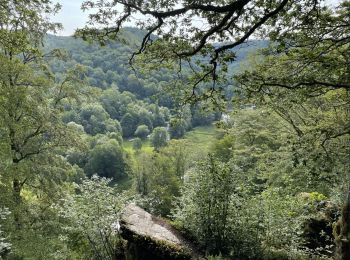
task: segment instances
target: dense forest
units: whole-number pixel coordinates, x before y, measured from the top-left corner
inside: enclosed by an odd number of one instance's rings
[[[138,255],[120,226],[122,216],[128,205],[136,205],[189,241],[189,252],[164,257],[156,254],[150,259],[350,259],[350,1],[344,0],[332,5],[314,0],[160,1],[86,1],[81,8],[91,11],[89,26],[78,30],[73,37],[55,35],[62,27],[48,19],[61,8],[48,0],[3,0],[0,4],[0,259],[147,259]],[[140,243],[150,243],[144,248],[159,247],[176,250],[162,241],[154,242],[144,237]],[[124,26],[125,21],[137,19],[134,27]],[[206,26],[197,26],[198,19]]]

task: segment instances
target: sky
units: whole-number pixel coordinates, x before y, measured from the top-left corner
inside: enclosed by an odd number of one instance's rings
[[[61,4],[62,8],[56,16],[52,18],[53,21],[62,23],[64,28],[64,29],[56,34],[64,36],[72,35],[74,33],[75,29],[84,27],[85,24],[88,19],[88,13],[84,12],[80,9],[81,5],[84,0],[57,0],[52,2],[57,2]],[[335,4],[340,2],[342,0],[326,0],[327,3],[331,4]]]
[[[63,6],[62,7],[59,13],[52,18],[53,21],[62,23],[64,28],[61,32],[58,33],[58,35],[67,36],[67,35],[71,35],[74,33],[75,29],[79,28],[84,27],[85,23],[88,19],[88,15],[85,11],[85,13],[80,9],[81,5],[84,0],[59,0],[57,1],[53,1],[59,3]]]

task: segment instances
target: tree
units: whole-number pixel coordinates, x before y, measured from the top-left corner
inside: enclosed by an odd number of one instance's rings
[[[86,166],[85,164],[85,170],[88,176],[91,176],[95,174],[99,175],[101,177],[112,178],[117,180],[122,178],[126,176],[126,167],[123,156],[122,150],[119,144],[116,140],[112,139],[98,144],[91,150]]]
[[[159,150],[159,149],[167,144],[168,138],[168,133],[166,129],[167,128],[161,127],[156,127],[153,131],[151,137],[151,142],[155,149],[155,150]]]
[[[221,161],[224,162],[228,162],[233,157],[234,145],[234,139],[233,135],[225,135],[224,137],[219,140],[216,141],[213,145],[211,150],[213,151],[213,155]]]
[[[140,138],[135,138],[133,141],[133,149],[136,151],[140,151],[142,147],[142,142]]]
[[[309,165],[317,162],[310,174],[335,179],[340,175],[345,179],[350,180],[349,172],[342,167],[349,164],[348,156],[349,146],[350,127],[348,118],[350,117],[348,108],[349,100],[350,81],[349,62],[350,57],[349,44],[349,1],[343,1],[336,10],[325,9],[320,12],[316,19],[309,19],[300,26],[298,31],[286,31],[282,34],[273,36],[277,44],[263,53],[265,57],[260,58],[253,67],[253,70],[248,70],[237,77],[242,90],[242,97],[248,98],[256,104],[270,106],[292,128],[299,140],[295,142],[295,153],[304,164]],[[350,257],[350,210],[350,183],[346,192],[342,191],[343,194],[347,193],[341,217],[334,230],[335,239],[337,246],[337,258],[346,259]],[[344,187],[339,182],[338,186]]]
[[[104,108],[109,114],[111,118],[120,121],[122,118],[127,112],[128,108],[128,104],[132,103],[136,101],[135,97],[131,93],[127,92],[120,93],[118,89],[114,88],[110,88],[104,91],[103,90],[101,97],[101,101],[102,105]]]
[[[123,132],[123,136],[126,137],[130,137],[135,133],[137,126],[138,122],[138,118],[135,116],[129,113],[127,113],[122,117],[121,122],[121,124]]]
[[[138,124],[141,125],[146,125],[151,132],[153,129],[152,117],[149,111],[148,111],[144,108],[139,108],[137,112],[138,120]],[[136,109],[139,107],[135,106]]]
[[[46,0],[30,1],[1,1],[0,8],[0,126],[1,137],[0,142],[2,148],[0,166],[0,180],[2,184],[1,201],[12,213],[12,222],[9,226],[9,240],[12,245],[12,252],[15,258],[36,258],[35,253],[45,248],[39,244],[45,233],[44,229],[50,226],[49,221],[42,221],[37,225],[38,219],[44,220],[49,219],[53,216],[53,212],[49,209],[50,205],[59,195],[61,191],[59,184],[66,181],[69,174],[75,175],[75,169],[70,166],[61,154],[62,147],[74,146],[79,140],[76,134],[76,130],[63,123],[60,118],[64,102],[68,100],[79,100],[83,95],[85,71],[82,66],[75,66],[59,79],[54,77],[48,68],[46,61],[52,57],[62,57],[62,52],[55,50],[45,54],[42,49],[43,37],[49,32],[54,32],[62,26],[52,22],[46,18],[58,12],[60,6]],[[36,204],[23,195],[24,191],[34,196],[40,197],[40,203]],[[55,234],[55,229],[50,234]],[[45,252],[41,256],[45,258]]]
[[[144,125],[139,125],[136,130],[134,134],[136,136],[144,140],[145,139],[146,139],[150,132],[148,126]]]
[[[185,120],[181,119],[172,119],[170,122],[170,126],[169,130],[170,134],[170,137],[176,139],[182,138],[185,134],[187,129],[187,125]]]
[[[188,174],[188,178],[185,183],[176,216],[191,233],[197,238],[199,243],[207,250],[212,253],[224,252],[232,241],[232,237],[229,237],[231,225],[229,224],[232,207],[232,201],[235,188],[234,183],[235,173],[225,165],[216,161],[213,156],[208,156],[207,160],[200,163]]]
[[[127,196],[122,193],[116,194],[114,189],[110,185],[110,179],[100,178],[93,175],[91,179],[83,179],[81,184],[75,184],[76,193],[68,194],[62,199],[60,204],[55,205],[63,221],[60,224],[65,233],[61,235],[67,242],[68,247],[72,250],[77,250],[80,257],[99,259],[119,259],[118,253],[121,249],[121,240],[119,236],[117,221],[123,208],[127,201]],[[75,248],[78,244],[82,247]],[[83,253],[78,251],[83,249]]]
[[[121,131],[120,126],[118,121],[110,118],[109,115],[100,104],[94,103],[96,104],[86,104],[81,107],[80,116],[80,121],[83,126],[86,133],[93,135],[95,135],[99,133],[103,134],[109,132],[116,132]]]
[[[144,88],[140,81],[134,74],[130,74],[127,78],[127,91],[134,93],[136,96],[141,97],[141,98],[145,96],[144,89]]]
[[[162,149],[162,154],[170,159],[173,166],[174,167],[176,176],[181,180],[183,180],[186,172],[190,166],[189,163],[192,161],[190,157],[190,153],[188,147],[189,143],[185,140],[170,140],[168,144],[165,148]]]
[[[42,40],[41,36],[51,29],[55,29],[56,25],[49,23],[45,26],[42,10],[47,9],[48,13],[55,12],[56,8],[53,9],[50,2],[44,1],[38,1],[37,5],[21,1],[16,5],[12,5],[12,1],[5,1],[0,6],[0,12],[2,23],[0,34],[0,48],[1,54],[0,59],[2,70],[0,71],[1,81],[0,95],[1,115],[0,120],[2,130],[6,136],[7,141],[11,149],[13,165],[17,165],[22,161],[41,152],[44,148],[42,143],[48,144],[47,140],[43,142],[39,140],[45,140],[44,135],[55,136],[55,134],[49,134],[53,130],[48,119],[51,115],[44,111],[48,104],[42,102],[41,99],[44,91],[49,92],[48,90],[52,84],[48,77],[43,77],[42,73],[33,73],[33,68],[27,64],[34,60],[40,59],[42,56],[38,48]],[[13,184],[17,201],[22,186],[22,182],[15,176]],[[33,109],[39,105],[42,105],[42,111]],[[25,57],[23,60],[18,58],[19,54]],[[19,23],[19,16],[23,22]],[[23,131],[23,127],[27,129]]]
[[[91,24],[96,26],[77,31],[77,34],[86,39],[98,39],[102,44],[109,38],[115,38],[126,21],[133,19],[133,15],[137,13],[146,18],[137,23],[139,27],[147,31],[138,50],[133,54],[132,59],[138,54],[144,53],[145,68],[158,67],[158,64],[174,65],[180,72],[185,63],[191,67],[192,73],[190,77],[185,77],[184,83],[190,84],[190,88],[185,89],[183,98],[187,100],[196,100],[211,98],[214,102],[223,89],[214,83],[224,80],[227,69],[227,63],[235,59],[235,53],[230,49],[241,44],[259,33],[278,33],[291,25],[297,27],[299,23],[305,21],[311,16],[318,13],[321,6],[318,2],[313,0],[301,1],[296,0],[292,1],[284,0],[264,1],[260,0],[248,1],[244,0],[232,1],[228,0],[222,1],[181,1],[177,0],[156,2],[142,2],[135,0],[127,1],[123,0],[113,1],[97,1],[89,0],[83,4],[83,10],[95,9],[99,11],[91,15]],[[200,20],[207,26],[203,29],[191,21],[195,17]],[[210,80],[214,81],[211,86],[203,84],[201,88],[199,84]],[[204,62],[197,62],[201,59],[190,59],[196,55],[203,58]],[[213,44],[214,41],[220,41],[217,45]],[[121,5],[123,10],[116,8]],[[153,37],[155,33],[160,37]],[[107,27],[107,23],[112,25]]]
[[[219,119],[220,117],[219,118],[220,113],[215,113],[207,111],[204,110],[204,106],[199,103],[191,107],[192,116],[191,121],[193,127],[199,126],[208,125],[212,124],[214,121]]]
[[[158,104],[154,104],[156,105],[153,105],[154,109],[154,113],[153,124],[154,127],[161,127],[166,125],[164,113],[161,113],[160,109],[159,108]]]
[[[134,177],[136,191],[142,196],[144,202],[144,206],[152,213],[166,217],[170,215],[174,198],[180,195],[181,176],[177,175],[175,162],[172,159],[161,152],[153,153],[154,154],[142,153],[138,154],[138,159],[134,167]]]

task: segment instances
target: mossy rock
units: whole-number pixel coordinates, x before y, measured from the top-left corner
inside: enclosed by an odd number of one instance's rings
[[[129,242],[126,250],[125,259],[130,260],[145,260],[150,259],[155,260],[159,259],[160,260],[177,260],[194,259],[198,257],[196,251],[189,241],[186,241],[175,228],[161,219],[154,216],[134,204],[129,204],[125,209],[122,215],[120,223],[122,237]]]

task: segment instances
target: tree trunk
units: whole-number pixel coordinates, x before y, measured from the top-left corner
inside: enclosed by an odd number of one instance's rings
[[[20,193],[21,193],[22,186],[21,182],[17,179],[15,178],[13,181],[13,198],[15,206],[14,215],[14,222],[16,229],[20,229],[21,227],[20,215],[21,207],[21,197]]]
[[[22,186],[19,180],[18,179],[14,179],[13,182],[13,196],[15,204],[18,205],[21,203],[21,198],[20,194],[21,190],[21,186]]]
[[[343,208],[341,216],[334,228],[334,233],[336,248],[336,255],[335,259],[340,260],[346,260],[350,259],[350,182],[349,185],[347,197],[347,199]]]

